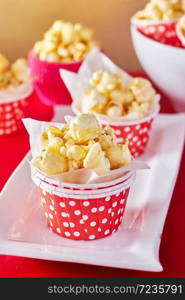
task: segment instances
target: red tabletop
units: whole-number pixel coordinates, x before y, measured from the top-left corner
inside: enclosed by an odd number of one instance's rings
[[[77,264],[73,263],[55,262],[36,259],[3,255],[0,255],[0,277],[48,277],[57,278],[78,277],[82,278],[103,277],[119,277],[123,278],[134,277],[185,277],[185,240],[184,236],[185,226],[185,216],[184,218],[185,206],[184,172],[185,166],[185,154],[184,152],[179,174],[172,199],[165,225],[160,250],[160,260],[164,268],[164,272],[146,272],[122,269]],[[29,149],[29,145],[28,136],[24,128],[19,133],[13,136],[5,137],[0,137],[0,191],[13,171],[22,159]],[[27,113],[33,118],[41,120],[51,120],[54,111],[51,108],[41,104],[36,95],[34,93],[30,98],[29,104],[27,108]],[[169,113],[175,113],[169,100],[162,96],[162,112]]]

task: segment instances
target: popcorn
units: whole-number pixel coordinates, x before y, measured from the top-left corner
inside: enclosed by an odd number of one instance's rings
[[[42,55],[44,56],[41,55],[40,59],[43,60],[47,60],[49,62],[59,62],[60,58],[59,57],[55,52],[51,52],[51,53],[46,54],[46,56]]]
[[[148,102],[152,101],[155,97],[156,93],[151,84],[149,81],[143,78],[134,78],[128,85],[128,90],[132,93],[134,97],[139,103]]]
[[[107,109],[106,114],[110,117],[118,117],[122,116],[122,108],[123,110],[121,103],[111,102],[110,101],[109,106]]]
[[[117,102],[116,101],[123,104],[125,102],[126,98],[126,94],[125,90],[121,89],[123,90],[116,89],[114,90],[110,93],[110,97],[113,101]]]
[[[91,80],[90,79],[90,84],[95,87],[96,87],[96,90],[101,93],[105,93],[115,89],[116,87],[120,85],[121,81],[121,76],[118,74],[104,71],[100,70],[96,72],[98,73],[94,73]]]
[[[185,12],[185,5],[184,0],[150,0],[150,1],[143,10],[140,11],[135,14],[135,18],[142,20],[166,20],[175,19],[181,17]]]
[[[110,117],[115,117],[130,116],[132,120],[133,118],[138,119],[142,118],[148,114],[151,110],[158,100],[158,96],[156,92],[149,81],[143,78],[135,78],[130,81],[126,87],[122,82],[122,78],[120,74],[113,73],[99,70],[92,74],[92,77],[88,80],[91,86],[88,90],[83,93],[81,100],[81,112],[93,112],[106,115]]]
[[[42,60],[50,62],[64,62],[69,63],[75,61],[79,61],[83,60],[86,55],[94,46],[98,46],[97,42],[93,39],[93,30],[90,29],[79,24],[73,24],[69,22],[65,22],[61,20],[56,20],[53,24],[49,30],[45,33],[43,39],[40,41],[36,42],[33,49],[36,55]]]
[[[88,91],[87,92],[84,96],[84,99],[82,99],[82,111],[87,112],[90,110],[92,110],[94,112],[98,112],[102,110],[106,103],[106,99],[105,96],[99,93],[94,89],[92,89]]]
[[[27,65],[26,60],[22,58],[18,59],[10,66],[10,64],[7,58],[0,53],[0,90],[6,90],[4,89],[14,88],[18,86],[29,79],[29,74]]]
[[[110,147],[114,144],[116,144],[116,138],[114,132],[114,130],[110,127],[106,127],[102,130],[102,134],[97,138],[99,139],[97,139],[100,144],[102,149],[105,150]]]
[[[44,152],[43,150],[42,155],[43,156],[36,157],[34,161],[34,166],[41,170],[45,173],[49,175],[62,173],[67,171],[68,167],[67,163],[67,159],[60,155],[55,154],[49,151],[49,148],[48,150]]]
[[[105,157],[105,154],[103,150],[102,152],[101,145],[98,143],[94,143],[96,144],[93,144],[84,160],[84,164],[83,165],[85,168],[92,169],[99,175],[102,175],[110,171],[110,166],[111,166],[109,161],[108,158]]]
[[[61,130],[60,130],[57,128],[53,126],[48,126],[46,129],[46,133],[45,133],[48,138],[58,137],[62,137],[62,133]]]
[[[58,137],[53,137],[53,138],[49,140],[47,147],[47,150],[50,150],[48,151],[54,154],[58,154],[60,153],[60,149],[63,145],[64,143],[62,139]]]
[[[71,136],[77,143],[83,143],[93,139],[97,138],[101,129],[97,119],[91,114],[82,114],[75,118],[73,119],[70,124],[69,128]]]
[[[130,152],[128,148],[128,141],[126,144],[122,145],[114,145],[108,148],[106,152],[106,154],[108,158],[111,165],[112,169],[116,169],[124,165],[125,165],[129,164],[131,160],[131,156]]]
[[[122,145],[117,144],[114,130],[109,127],[101,128],[95,116],[89,113],[87,114],[82,114],[72,119],[69,124],[64,125],[62,128],[57,128],[49,125],[41,135],[40,140],[40,150],[39,155],[32,159],[32,164],[44,173],[48,175],[63,174],[61,173],[73,171],[77,169],[85,168],[93,170],[98,175],[102,175],[113,169],[129,164],[132,159],[130,152],[128,148],[128,144]]]
[[[87,153],[88,149],[88,147],[84,146],[77,145],[73,145],[69,147],[66,154],[69,159],[72,159],[77,161],[79,160],[83,160],[85,157]]]
[[[9,62],[6,57],[2,54],[0,52],[0,74],[4,73],[8,68],[9,66]]]
[[[11,68],[12,70],[12,72],[16,79],[21,82],[27,81],[29,78],[28,70],[27,65],[27,63],[25,59],[21,58],[19,59],[18,59],[13,63]]]
[[[75,36],[74,27],[72,23],[63,23],[62,28],[61,26],[62,40],[63,44],[66,45],[73,43]]]

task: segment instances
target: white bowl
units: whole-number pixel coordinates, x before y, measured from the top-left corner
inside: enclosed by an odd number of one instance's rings
[[[138,31],[134,25],[131,25],[131,29],[132,39],[136,54],[143,68],[153,81],[165,95],[173,101],[174,108],[178,111],[185,111],[185,49],[170,46],[154,41],[151,39],[146,37]]]

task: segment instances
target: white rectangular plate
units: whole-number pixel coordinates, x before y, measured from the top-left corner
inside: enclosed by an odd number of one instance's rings
[[[159,261],[159,250],[161,235],[177,176],[184,142],[185,126],[185,114],[167,115],[160,114],[154,123],[153,130],[146,154],[140,158],[146,161],[152,169],[139,171],[135,182],[129,196],[128,203],[122,225],[118,231],[111,236],[103,239],[92,241],[72,241],[58,236],[49,231],[33,184],[30,177],[30,168],[26,158],[22,161],[6,184],[0,196],[0,254],[22,256],[43,259],[61,261],[82,263],[105,266],[143,270],[150,271],[161,271],[162,267]],[[60,121],[62,115],[59,108],[55,116],[55,121]],[[62,114],[70,110],[62,108]]]

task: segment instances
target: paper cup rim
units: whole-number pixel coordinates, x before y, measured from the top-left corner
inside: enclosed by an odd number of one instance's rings
[[[75,65],[75,66],[80,64],[84,61],[83,60],[77,61],[73,61],[68,63],[66,62],[50,62],[45,60],[41,60],[38,56],[38,54],[37,56],[32,48],[29,52],[28,56],[33,58],[37,60],[40,64],[45,64],[47,67],[47,65],[50,66],[54,66],[58,68],[62,68],[62,67],[66,66],[66,67],[70,65],[70,66]]]
[[[134,171],[128,171],[125,175],[121,176],[120,177],[110,181],[107,181],[103,183],[82,184],[78,184],[72,183],[64,182],[50,178],[49,177],[44,175],[37,171],[33,176],[35,176],[39,178],[41,180],[43,180],[51,184],[53,184],[62,187],[79,189],[80,190],[89,189],[93,189],[99,190],[99,188],[106,187],[108,187],[112,185],[116,185],[117,184],[123,180],[125,181],[133,175]]]
[[[97,197],[102,197],[101,195],[105,193],[107,194],[107,193],[116,191],[122,188],[122,189],[126,189],[123,187],[125,186],[125,182],[123,182],[119,184],[114,186],[103,189],[96,190],[98,189],[92,190],[75,190],[63,189],[58,187],[54,187],[54,192],[63,194],[73,196],[71,195],[78,196],[90,196],[94,195]],[[131,185],[135,177],[135,173],[129,180],[126,181],[127,185]],[[45,182],[42,182],[45,184],[50,186],[50,184]],[[33,178],[33,181],[36,182],[38,180]],[[53,186],[52,185],[51,192],[53,188]]]
[[[145,26],[149,25],[153,26],[154,25],[159,25],[172,24],[178,22],[181,17],[179,18],[172,19],[166,20],[142,20],[138,19],[133,16],[130,20],[131,24],[134,25],[141,25]]]
[[[143,118],[138,120],[128,121],[109,121],[107,116],[105,115],[98,114],[93,112],[97,117],[101,123],[106,125],[121,126],[127,126],[138,125],[142,123],[146,122],[151,119],[153,118],[159,113],[160,109],[160,104],[157,104],[153,110],[150,114]],[[80,113],[81,113],[77,108],[75,104],[74,105],[74,101],[71,106],[73,112],[77,115]]]
[[[87,196],[92,195],[96,195],[98,196],[105,193],[114,191],[122,187],[124,188],[124,186],[129,184],[132,183],[136,176],[136,174],[134,171],[133,174],[125,181],[117,184],[117,185],[105,187],[104,189],[83,190],[72,190],[54,186],[50,185],[50,183],[46,182],[44,182],[37,177],[32,176],[32,180],[38,184],[39,184],[39,181],[51,187],[51,190],[54,189],[54,191],[68,195],[83,195]]]
[[[132,180],[127,181],[129,182],[124,182],[119,189],[112,190],[108,189],[107,189],[108,191],[107,192],[94,194],[91,193],[93,191],[89,191],[90,193],[86,194],[86,191],[83,191],[83,195],[69,194],[62,192],[57,188],[39,180],[38,178],[33,178],[34,183],[40,188],[45,191],[51,194],[58,196],[62,198],[66,198],[82,200],[89,199],[95,200],[98,198],[105,198],[105,197],[113,195],[129,188],[133,183],[135,179],[135,173],[134,176],[133,175]]]

